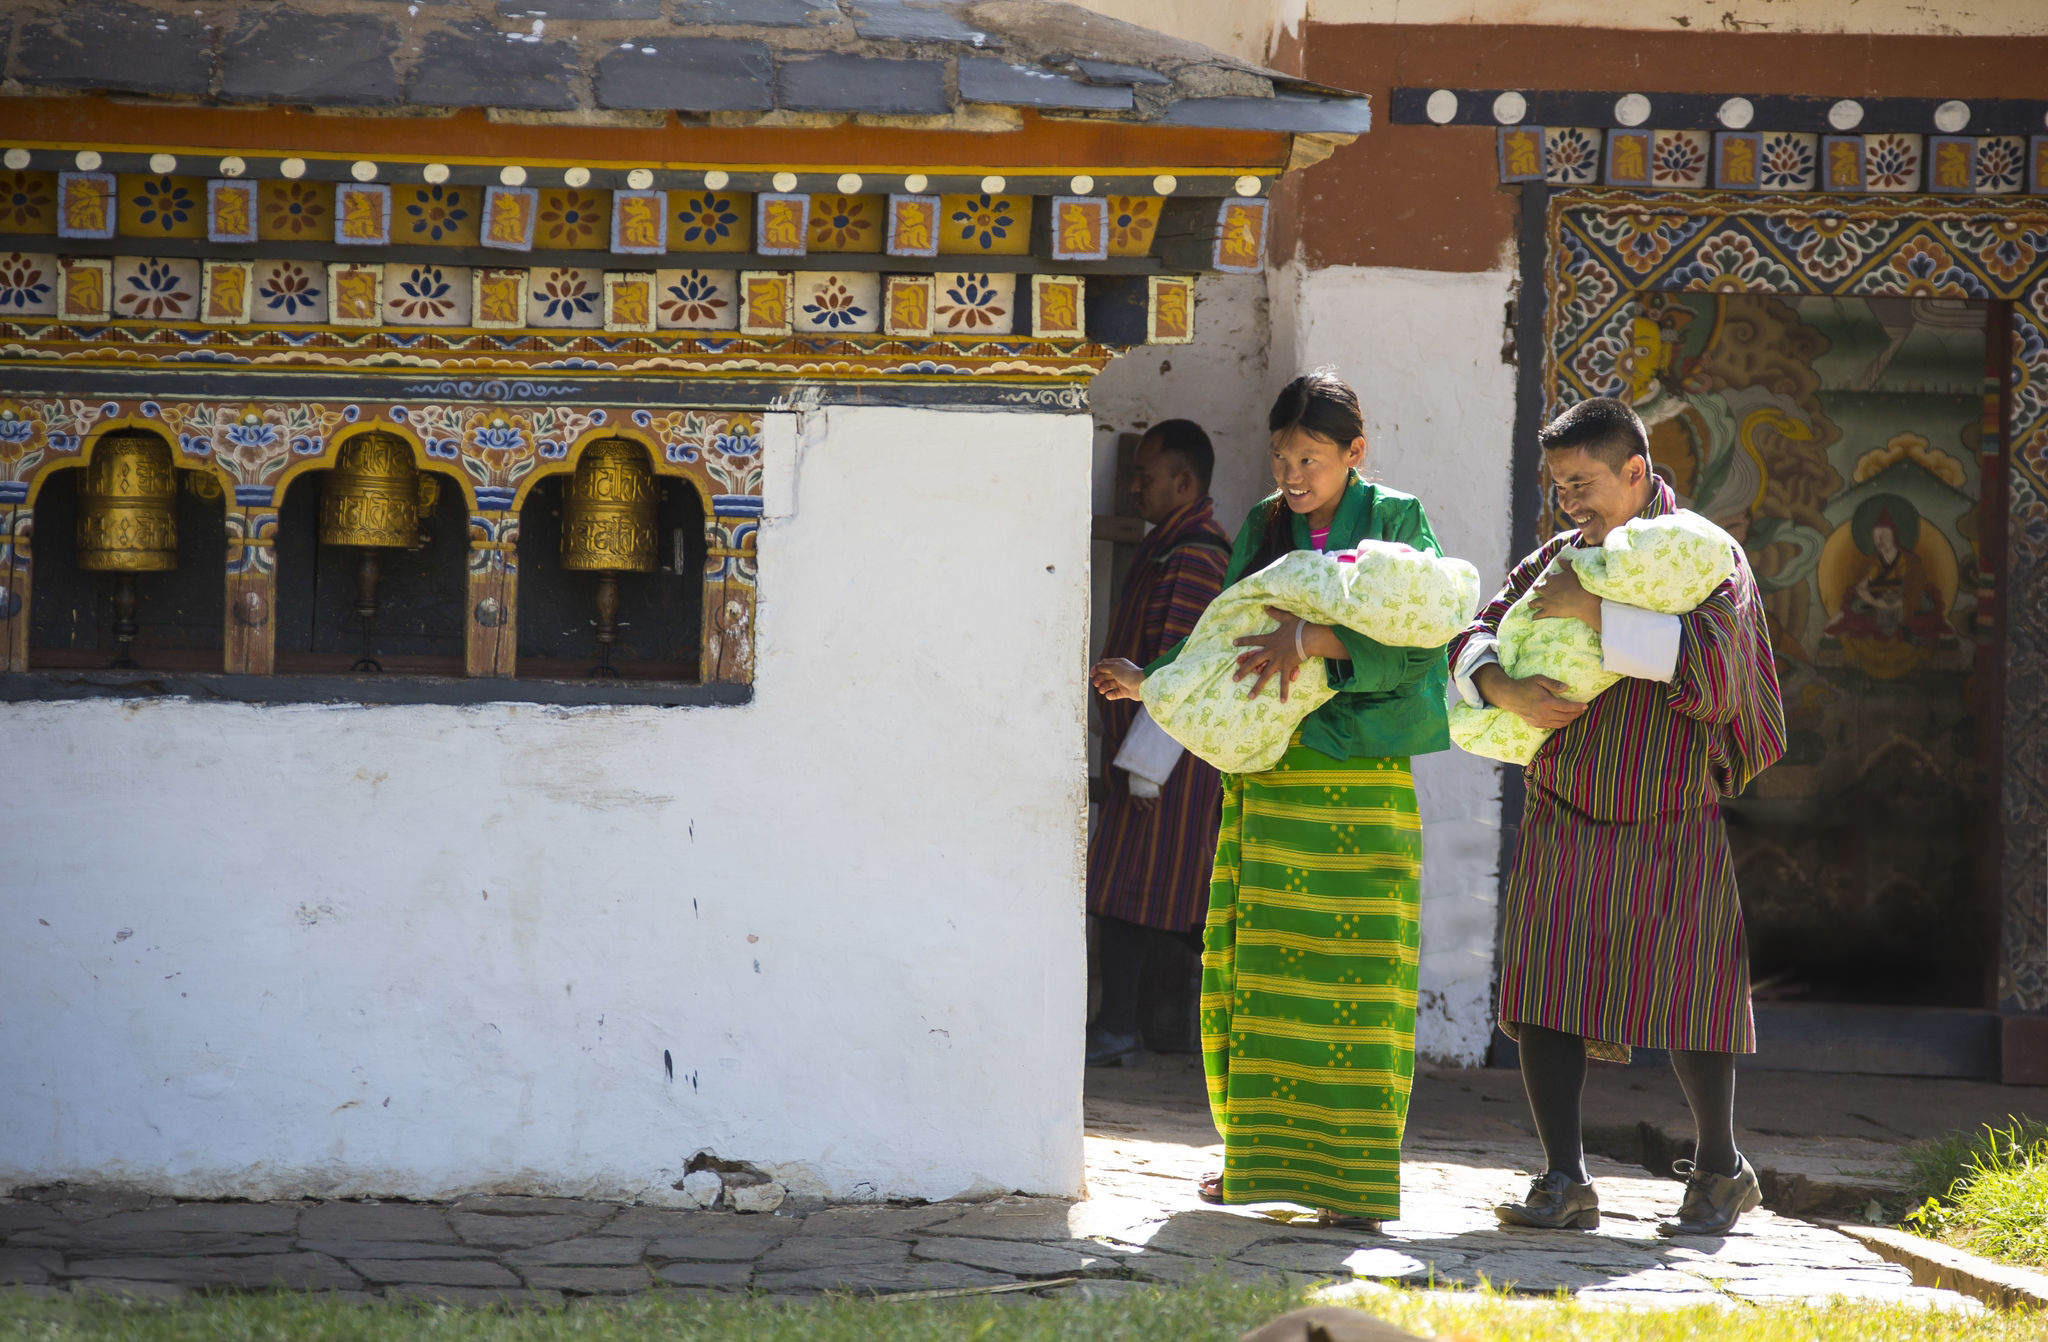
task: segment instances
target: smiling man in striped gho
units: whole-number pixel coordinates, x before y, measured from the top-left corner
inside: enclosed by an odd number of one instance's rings
[[[1626,1062],[1632,1046],[1667,1048],[1695,1119],[1698,1141],[1679,1213],[1659,1227],[1667,1235],[1722,1234],[1761,1200],[1756,1173],[1734,1146],[1735,1055],[1755,1050],[1740,906],[1720,806],[1783,754],[1783,711],[1764,611],[1746,558],[1737,545],[1735,572],[1695,611],[1666,616],[1590,596],[1570,566],[1538,583],[1551,559],[1566,546],[1594,546],[1632,519],[1675,511],[1674,493],[1651,469],[1647,431],[1634,411],[1618,400],[1597,397],[1570,408],[1538,436],[1561,514],[1573,524],[1525,559],[1450,652],[1458,691],[1468,703],[1500,706],[1553,733],[1526,769],[1526,803],[1504,905],[1499,1010],[1503,1031],[1519,1043],[1521,1071],[1547,1164],[1523,1200],[1496,1208],[1506,1225],[1587,1230],[1599,1224],[1598,1200],[1584,1166],[1581,1100],[1589,1056]],[[1494,652],[1498,621],[1532,585],[1537,618],[1577,618],[1601,634],[1605,668],[1625,677],[1587,704],[1560,698],[1555,680],[1508,677]]]

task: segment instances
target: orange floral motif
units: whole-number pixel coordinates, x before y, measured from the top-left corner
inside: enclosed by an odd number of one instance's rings
[[[304,236],[322,236],[331,233],[331,190],[323,184],[281,181],[264,183],[263,220],[267,235],[273,238],[296,238]]]
[[[1113,250],[1142,252],[1149,247],[1152,235],[1158,224],[1158,202],[1155,198],[1132,196],[1111,196],[1110,201],[1110,239]]]
[[[564,191],[559,193],[549,193],[539,217],[541,234],[548,242],[564,247],[595,245],[600,235],[600,227],[605,218],[602,201],[595,192]]]
[[[835,246],[844,248],[863,240],[863,236],[874,228],[874,222],[868,216],[869,204],[857,198],[845,196],[826,196],[814,200],[812,208],[811,239],[813,247]]]
[[[0,225],[17,230],[48,226],[54,199],[53,181],[48,174],[18,171],[0,175]]]

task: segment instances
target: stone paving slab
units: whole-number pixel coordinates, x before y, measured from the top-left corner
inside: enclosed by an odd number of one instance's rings
[[[0,1278],[39,1293],[106,1293],[139,1300],[175,1299],[194,1291],[261,1289],[274,1281],[343,1298],[427,1300],[465,1306],[600,1302],[643,1291],[702,1296],[742,1290],[795,1296],[1015,1287],[1014,1305],[1033,1292],[1093,1299],[1171,1287],[1216,1276],[1244,1284],[1322,1284],[1364,1304],[1372,1291],[1495,1284],[1537,1296],[1564,1289],[1591,1303],[1635,1308],[1846,1297],[1954,1309],[1979,1307],[1955,1293],[1913,1285],[1912,1274],[1830,1227],[1771,1212],[1752,1213],[1725,1239],[1666,1240],[1655,1225],[1676,1210],[1683,1186],[1624,1160],[1592,1158],[1603,1223],[1590,1233],[1503,1229],[1491,1207],[1524,1191],[1539,1149],[1485,1094],[1497,1081],[1474,1082],[1469,1120],[1412,1125],[1402,1164],[1402,1216],[1375,1231],[1315,1225],[1296,1207],[1211,1207],[1194,1197],[1194,1179],[1221,1164],[1197,1069],[1180,1068],[1148,1099],[1125,1091],[1088,1099],[1087,1200],[1010,1196],[972,1203],[835,1207],[771,1214],[619,1206],[573,1198],[482,1195],[453,1202],[176,1203],[121,1190],[26,1189],[0,1201]],[[1870,1142],[1863,1131],[1828,1140]]]

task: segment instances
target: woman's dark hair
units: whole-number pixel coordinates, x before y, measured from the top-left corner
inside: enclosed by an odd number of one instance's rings
[[[1297,428],[1344,448],[1365,434],[1358,396],[1332,369],[1321,368],[1291,380],[1278,395],[1268,416],[1269,433],[1283,433]],[[1292,515],[1283,494],[1277,491],[1265,504],[1261,544],[1246,572],[1257,572],[1293,550]]]

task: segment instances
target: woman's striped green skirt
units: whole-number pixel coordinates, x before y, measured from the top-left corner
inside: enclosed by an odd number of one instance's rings
[[[1334,760],[1296,742],[1273,771],[1227,777],[1205,940],[1201,1005],[1202,1046],[1212,1115],[1226,1147],[1221,1193],[1228,1203],[1283,1202],[1383,1220],[1399,1216],[1399,1156],[1413,1074],[1422,836],[1409,762],[1405,757]]]

